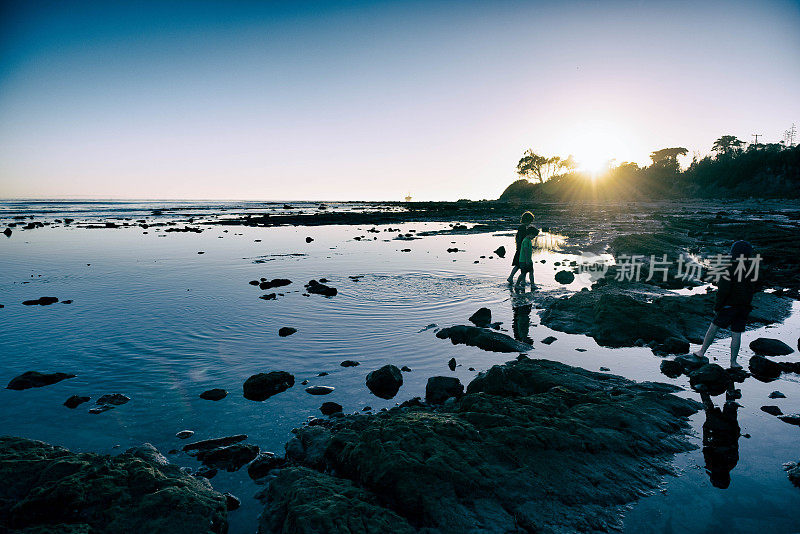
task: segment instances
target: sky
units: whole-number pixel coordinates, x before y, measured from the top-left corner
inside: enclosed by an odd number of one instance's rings
[[[652,150],[680,145],[702,157],[721,134],[733,134],[746,141],[761,133],[760,142],[778,142],[791,124],[800,122],[800,1],[657,2],[639,1],[552,2],[472,1],[227,2],[21,1],[0,1],[0,198],[105,198],[275,200],[399,200],[409,192],[416,200],[492,199],[516,178],[516,164],[527,147],[545,155],[574,156],[585,169],[609,159],[646,164]]]

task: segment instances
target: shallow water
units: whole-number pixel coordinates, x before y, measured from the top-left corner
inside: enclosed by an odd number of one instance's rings
[[[39,439],[80,451],[116,452],[147,440],[164,452],[183,446],[174,433],[191,428],[197,440],[244,432],[264,450],[281,452],[292,428],[318,413],[321,402],[336,401],[348,412],[382,408],[423,393],[428,376],[458,376],[465,385],[477,372],[514,357],[441,341],[425,326],[461,324],[479,307],[486,306],[511,334],[514,306],[533,300],[533,293],[515,293],[505,282],[510,262],[491,253],[501,244],[513,252],[512,235],[436,235],[410,241],[397,241],[393,232],[368,233],[368,227],[343,226],[266,228],[205,226],[204,233],[163,233],[157,228],[85,229],[58,226],[18,232],[0,242],[0,361],[0,379],[6,381],[27,370],[74,372],[78,377],[47,387],[22,391],[0,390],[0,427],[2,433]],[[781,463],[800,459],[800,430],[758,410],[762,404],[777,404],[785,413],[800,412],[800,384],[797,375],[786,375],[770,385],[749,378],[743,385],[737,421],[750,438],[739,438],[739,459],[726,490],[711,486],[700,449],[676,457],[681,476],[666,478],[663,489],[633,505],[626,515],[627,532],[717,531],[747,532],[767,524],[773,532],[795,532],[800,491],[789,484]],[[534,309],[529,335],[535,342],[531,357],[545,357],[597,371],[603,365],[628,378],[672,382],[688,387],[688,379],[670,380],[659,373],[660,359],[644,348],[605,349],[584,336],[562,334],[540,326]],[[252,497],[258,488],[244,472],[218,474],[211,482],[217,489],[234,493],[244,501],[241,509],[230,514],[231,532],[253,532],[260,506]],[[240,386],[249,375],[272,370],[288,370],[298,379],[294,387],[261,403],[243,399]],[[367,372],[387,363],[412,367],[397,398],[387,401],[372,396],[363,383]],[[554,262],[577,257],[544,248],[537,253],[535,268],[539,293],[575,291],[589,283],[581,277],[567,287],[554,282]],[[61,405],[72,394],[97,396],[115,392],[127,394],[132,402],[96,416],[88,413],[91,402],[71,411]],[[740,362],[748,362],[748,342],[765,333],[794,345],[800,321],[800,309],[796,302],[791,318],[783,325],[744,334]],[[290,278],[294,284],[267,292],[284,293],[272,302],[257,298],[264,293],[247,282],[259,278]],[[304,296],[303,283],[323,276],[340,291],[336,297]],[[71,305],[23,306],[20,302],[43,295],[74,300]],[[200,392],[213,387],[227,388],[230,396],[216,403],[197,398]],[[299,381],[337,388],[325,398],[307,395]],[[401,224],[402,232],[444,229],[448,224]],[[703,412],[693,417],[694,443],[701,444]],[[726,340],[714,344],[709,355],[725,360]],[[178,464],[197,468],[197,461],[182,455],[168,456]],[[281,326],[297,327],[298,333],[282,339],[276,333]],[[543,235],[539,244],[558,247],[559,236]],[[362,362],[357,368],[339,367],[345,358]],[[786,394],[786,399],[767,399],[775,388]],[[538,342],[551,334],[559,339],[550,346]],[[446,365],[452,356],[460,363],[453,373]],[[446,253],[453,246],[463,251]]]

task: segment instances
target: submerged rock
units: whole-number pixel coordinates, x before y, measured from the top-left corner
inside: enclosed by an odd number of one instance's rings
[[[335,413],[340,413],[343,411],[343,407],[339,404],[334,402],[326,402],[321,405],[320,410],[322,414],[327,416],[331,415]]]
[[[256,401],[262,401],[272,396],[282,392],[294,385],[294,376],[287,372],[283,371],[274,371],[267,373],[259,373],[248,378],[243,385],[243,395],[246,399]]]
[[[17,390],[23,390],[36,387],[42,387],[56,383],[69,378],[73,378],[77,375],[59,372],[53,373],[42,373],[35,371],[28,371],[12,379],[6,387],[6,389]]]
[[[72,395],[64,402],[64,406],[69,407],[67,408],[73,409],[82,404],[89,401],[91,397],[85,396]]]
[[[470,532],[550,532],[613,531],[620,528],[620,509],[660,483],[660,476],[670,471],[670,455],[693,448],[684,435],[690,429],[685,419],[702,405],[670,394],[680,388],[657,384],[637,384],[620,377],[588,371],[549,361],[524,359],[494,368],[470,383],[466,396],[435,408],[417,402],[374,414],[346,417],[295,430],[296,436],[287,446],[287,455],[302,466],[284,468],[269,484],[264,494],[266,505],[260,521],[260,532],[314,531],[335,533],[358,532],[439,532],[443,534]],[[517,387],[507,388],[512,378]]]
[[[209,449],[199,449],[196,455],[197,459],[207,466],[212,468],[223,469],[229,472],[236,471],[256,458],[259,452],[259,447],[255,445],[237,443],[230,445]]]
[[[84,533],[89,532],[122,532],[134,534],[148,534],[153,532],[220,534],[227,532],[226,498],[211,488],[208,482],[183,473],[177,466],[170,465],[152,446],[137,447],[117,456],[73,452],[41,442],[4,436],[0,441],[0,477],[5,483],[0,486],[0,531]]]
[[[326,285],[315,280],[311,280],[304,286],[309,293],[314,294],[318,294],[329,297],[335,296],[339,293],[337,289]]]
[[[53,304],[58,302],[60,300],[55,297],[48,297],[40,297],[39,299],[23,301],[22,304],[30,306],[33,305],[39,305],[44,306]]]
[[[375,395],[381,398],[389,399],[394,397],[403,383],[403,379],[401,371],[395,365],[386,365],[378,369],[369,373],[366,378],[366,384],[369,390]]]
[[[208,400],[216,401],[224,399],[228,395],[228,391],[224,389],[218,388],[214,388],[209,390],[205,391],[199,395],[201,399]]]
[[[758,338],[749,344],[750,349],[755,353],[759,355],[770,356],[777,356],[792,354],[794,351],[789,345],[777,339],[767,338]]]
[[[460,398],[464,392],[464,387],[458,378],[441,376],[435,376],[429,378],[426,385],[426,393],[425,398],[427,403],[434,404],[440,404],[451,397]]]
[[[286,462],[285,458],[279,457],[271,452],[261,452],[247,467],[248,474],[251,479],[256,480],[268,476],[272,470],[278,469],[284,466]]]
[[[501,352],[526,352],[531,350],[531,346],[523,342],[517,340],[507,335],[489,329],[463,325],[459,325],[446,328],[444,328],[435,333],[437,338],[444,339],[450,339],[453,344],[465,344],[471,346],[476,346],[486,351]]]
[[[781,368],[779,364],[759,355],[754,355],[749,361],[748,367],[753,375],[760,378],[770,379],[774,379],[779,377],[781,373]]]

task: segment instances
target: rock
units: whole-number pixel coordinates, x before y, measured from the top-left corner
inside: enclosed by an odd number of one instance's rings
[[[778,378],[782,372],[779,364],[759,355],[754,355],[749,361],[748,367],[751,373],[758,378],[773,379]]]
[[[333,392],[335,388],[330,386],[321,386],[310,386],[304,389],[306,392],[312,395],[325,395],[329,394]]]
[[[800,487],[800,462],[786,462],[783,466],[787,473],[789,479],[796,487]]]
[[[549,345],[553,343],[553,342],[557,340],[558,339],[552,336],[549,336],[541,340],[541,342],[547,345]]]
[[[183,430],[176,433],[176,437],[180,439],[187,439],[192,436],[193,436],[195,432],[190,430]]]
[[[405,365],[400,368],[402,372],[411,372],[412,370],[411,368]]]
[[[690,430],[686,417],[701,408],[700,403],[670,394],[679,388],[656,384],[636,384],[621,377],[588,371],[548,361],[524,359],[501,366],[494,374],[517,378],[517,385],[529,384],[539,392],[510,396],[494,392],[472,382],[463,398],[433,407],[419,403],[372,414],[364,414],[296,429],[296,437],[286,446],[297,466],[283,468],[264,490],[265,507],[259,528],[262,533],[295,531],[295,525],[315,525],[318,532],[346,533],[356,524],[360,532],[439,532],[443,534],[470,532],[597,532],[618,530],[620,508],[658,487],[669,468],[672,454],[693,449],[685,434]],[[303,442],[313,443],[317,453],[304,455]],[[393,514],[382,524],[383,514]]]
[[[666,354],[685,354],[689,352],[690,348],[690,344],[687,340],[670,336],[665,339],[664,342],[656,346],[653,350],[655,353]]]
[[[227,492],[223,494],[226,500],[226,506],[228,511],[233,511],[237,509],[241,506],[241,501],[231,493]]]
[[[576,292],[567,298],[547,298],[544,303],[545,311],[540,315],[542,325],[565,333],[590,335],[602,346],[613,347],[634,346],[637,340],[659,344],[671,337],[688,340],[693,343],[701,343],[707,329],[708,317],[712,316],[716,294],[676,295],[663,295],[663,290],[651,285],[616,283],[612,277],[610,282],[593,286],[592,290]],[[790,312],[789,300],[765,293],[757,293],[753,299],[753,309],[748,319],[748,325],[767,324],[784,320]]]
[[[255,286],[259,286],[260,284],[261,283],[257,280],[252,280],[248,282],[251,285]]]
[[[262,452],[249,464],[247,469],[249,477],[254,480],[263,478],[269,475],[271,471],[278,469],[284,466],[286,462],[285,458],[277,457],[273,452]]]
[[[345,367],[352,367],[360,365],[360,363],[356,361],[350,360],[345,360],[340,363],[340,366]]]
[[[476,311],[470,318],[469,316],[469,321],[479,327],[488,327],[491,323],[491,313],[490,309],[484,307]]]
[[[435,376],[429,378],[426,385],[426,394],[425,398],[427,403],[434,404],[440,404],[451,397],[461,398],[464,392],[464,387],[458,378],[441,376]]]
[[[369,390],[375,395],[381,398],[389,399],[394,397],[403,383],[403,378],[400,370],[395,365],[386,365],[378,369],[369,373],[366,378],[366,384]]]
[[[216,401],[224,399],[228,395],[228,391],[224,389],[218,388],[214,388],[209,390],[205,391],[199,395],[201,399],[208,400]]]
[[[107,394],[100,397],[96,402],[99,405],[109,405],[116,406],[123,405],[130,401],[131,399],[125,395],[117,393],[112,394]]]
[[[7,227],[3,232],[3,233],[6,237],[10,237],[12,235],[12,231],[11,229]]]
[[[243,394],[246,399],[256,401],[262,401],[272,396],[282,392],[294,385],[294,376],[284,371],[273,371],[268,373],[259,373],[248,378],[243,385]]]
[[[58,372],[54,373],[42,373],[35,371],[28,371],[11,380],[5,389],[18,390],[23,390],[36,387],[42,387],[54,384],[63,380],[75,377],[77,375]]]
[[[556,273],[555,277],[555,281],[561,284],[569,284],[573,282],[575,278],[575,274],[570,271],[562,270]]]
[[[31,305],[43,305],[41,306],[50,305],[56,303],[60,300],[55,297],[40,297],[40,299],[23,301],[22,304],[30,306]]]
[[[3,437],[0,441],[0,478],[5,482],[0,489],[0,532],[77,533],[98,532],[153,533],[157,532],[221,534],[227,531],[225,498],[211,488],[207,481],[187,475],[176,466],[164,463],[165,459],[151,446],[144,446],[116,456],[72,452],[40,442],[21,438]]]
[[[320,412],[324,415],[328,416],[334,413],[342,412],[343,408],[340,404],[333,402],[324,402],[320,408]]]
[[[268,293],[270,294],[265,294],[260,296],[259,298],[263,300],[276,300],[277,298],[277,294],[275,293]]]
[[[599,369],[599,371],[606,372],[610,371],[610,368],[601,366]]]
[[[663,360],[660,365],[660,369],[663,374],[670,378],[676,378],[681,375],[684,371],[683,366],[678,362],[674,360]]]
[[[305,287],[308,293],[315,294],[319,294],[324,296],[331,297],[336,296],[338,292],[336,288],[331,287],[321,283],[315,280],[311,280]]]
[[[89,401],[91,397],[85,396],[72,395],[64,402],[64,406],[65,406],[71,409],[75,408],[81,404]]]
[[[259,282],[259,289],[264,290],[289,285],[292,283],[291,280],[285,279],[273,279],[270,281]]]
[[[694,354],[683,354],[685,355],[680,355],[674,358],[674,361],[682,366],[684,373],[688,373],[709,363],[709,359],[704,356],[697,356]]]
[[[418,531],[404,519],[389,509],[382,506],[374,494],[358,487],[349,481],[303,467],[291,467],[281,470],[269,484],[261,497],[268,504],[259,518],[258,534],[267,534],[283,532],[339,534],[372,533],[414,534]]]
[[[297,329],[290,327],[283,327],[281,328],[280,328],[278,333],[280,337],[286,337],[291,335],[297,332]]]
[[[499,246],[494,252],[498,257],[503,258],[505,257],[506,251],[505,247],[503,246]]]
[[[732,384],[731,378],[721,366],[717,364],[707,364],[694,371],[689,374],[690,382],[691,387],[697,391],[706,393],[713,396],[724,393]]]
[[[731,368],[727,368],[726,372],[729,376],[733,382],[740,383],[744,382],[750,375],[747,371],[740,367],[735,367]]]
[[[451,358],[448,362],[448,367],[449,367],[451,371],[455,371],[455,370],[457,366],[457,361],[454,359],[456,358]]]
[[[202,449],[197,451],[196,458],[206,466],[219,469],[223,469],[229,472],[234,472],[250,462],[258,456],[259,450],[258,446],[254,445],[238,443],[211,449]]]
[[[778,398],[786,398],[786,397],[782,392],[778,391],[774,391],[769,394],[769,398],[773,399]]]
[[[310,243],[314,241],[314,239],[310,237],[306,237],[305,239],[306,243]]]
[[[791,414],[785,415],[778,416],[779,419],[785,422],[793,425],[800,426],[800,414]]]
[[[756,354],[766,356],[777,356],[792,354],[794,351],[790,346],[779,340],[770,338],[758,338],[749,344],[750,349]]]
[[[774,416],[778,416],[783,414],[782,410],[777,406],[772,405],[768,405],[766,406],[761,406],[761,411],[762,411],[769,414]]]
[[[185,445],[182,449],[184,452],[191,453],[194,451],[207,450],[218,448],[238,443],[247,439],[248,435],[241,434],[239,435],[227,436],[225,437],[209,439],[196,442]]]
[[[442,339],[449,339],[454,344],[465,344],[471,346],[476,346],[486,351],[501,352],[526,352],[531,350],[531,346],[499,332],[472,326],[458,325],[447,328],[444,328],[436,332],[436,337]]]

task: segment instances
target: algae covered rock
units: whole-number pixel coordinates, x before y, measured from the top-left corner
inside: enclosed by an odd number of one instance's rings
[[[0,531],[25,529],[30,532],[73,532],[150,534],[156,532],[221,534],[227,532],[227,522],[225,497],[213,490],[208,482],[185,474],[176,466],[171,465],[150,445],[138,447],[118,456],[112,456],[89,453],[76,453],[38,441],[3,436],[0,440],[0,478],[4,481],[0,488]]]
[[[412,402],[375,414],[347,416],[294,430],[297,436],[287,446],[287,458],[315,470],[284,469],[267,489],[268,497],[260,532],[333,532],[405,531],[407,524],[421,531],[459,534],[465,532],[552,532],[605,531],[619,528],[619,509],[659,483],[660,476],[670,471],[670,454],[694,448],[686,439],[687,417],[702,405],[670,394],[679,388],[663,384],[637,383],[612,375],[596,373],[550,361],[524,358],[492,369],[469,384],[467,394],[452,403],[437,407]],[[396,515],[394,526],[387,529],[381,522]]]

